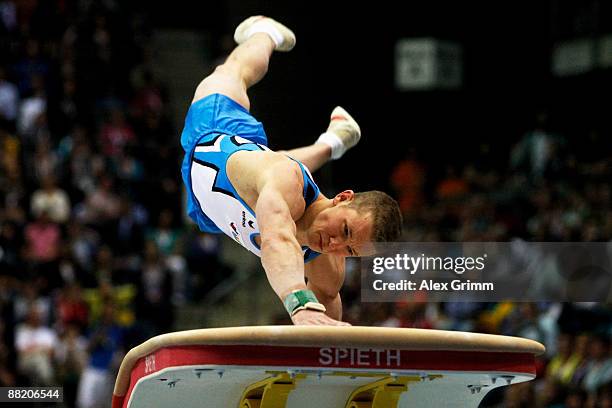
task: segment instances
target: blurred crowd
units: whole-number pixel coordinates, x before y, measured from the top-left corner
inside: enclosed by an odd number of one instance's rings
[[[92,407],[107,406],[115,372],[125,351],[154,335],[175,329],[176,309],[201,296],[231,272],[219,261],[220,238],[200,233],[183,220],[179,146],[176,126],[167,115],[167,92],[154,75],[151,44],[151,28],[146,13],[134,6],[137,2],[58,0],[0,1],[0,386],[63,385],[65,406]],[[397,164],[389,179],[405,216],[405,241],[507,241],[518,237],[530,241],[608,241],[612,236],[612,156],[604,129],[585,129],[585,134],[564,134],[555,130],[545,111],[502,160],[490,159],[494,141],[480,145],[477,160],[451,162],[442,168],[423,152],[411,150]],[[514,335],[535,339],[547,345],[547,353],[539,359],[538,380],[491,393],[483,407],[612,407],[611,308],[595,303],[451,303],[372,304],[359,302],[359,274],[349,274],[343,294],[347,320],[362,325],[450,329]]]
[[[390,181],[400,202],[405,220],[403,242],[421,242],[534,241],[612,242],[612,153],[602,129],[585,129],[585,134],[563,134],[557,131],[547,111],[537,114],[533,128],[521,135],[505,157],[487,158],[493,147],[490,143],[479,146],[482,159],[471,163],[452,163],[439,172],[436,160],[424,160],[412,149],[394,168]],[[362,325],[458,330],[526,337],[543,343],[548,350],[538,361],[538,380],[506,388],[489,394],[482,407],[508,407],[577,408],[612,407],[612,309],[608,303],[512,303],[424,302],[388,304],[360,303],[361,284],[358,267],[354,264],[343,296],[347,320]],[[553,272],[541,270],[541,274]]]
[[[137,2],[96,2],[61,0],[2,1],[0,8],[0,386],[63,385],[65,406],[105,407],[109,404],[115,371],[125,351],[156,334],[174,329],[175,309],[214,285],[219,249],[218,237],[200,234],[182,224],[180,158],[175,126],[167,115],[167,98],[163,85],[156,80],[153,71],[150,29],[146,14],[133,6]]]

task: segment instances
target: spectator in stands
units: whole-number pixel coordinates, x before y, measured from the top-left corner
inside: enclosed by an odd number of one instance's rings
[[[134,300],[136,293],[136,288],[131,284],[114,285],[109,281],[105,280],[101,280],[96,288],[88,288],[83,291],[83,296],[88,306],[90,323],[99,321],[104,313],[105,307],[108,303],[112,303],[115,310],[114,320],[120,327],[129,327],[134,324],[135,320],[134,311]]]
[[[7,337],[6,325],[13,322],[4,321],[4,313],[2,313],[2,319],[0,319],[0,387],[13,387],[17,385],[17,377],[11,359],[12,350],[5,341]],[[5,312],[2,308],[2,303],[0,303],[0,311]]]
[[[158,250],[165,260],[165,263],[172,275],[172,285],[173,289],[172,300],[175,305],[184,303],[187,297],[188,274],[185,256],[184,239],[181,229],[176,228],[173,214],[170,209],[163,209],[159,216],[157,226],[151,229],[147,233],[147,240],[154,242]]]
[[[56,114],[53,118],[57,134],[64,134],[70,130],[70,126],[75,123],[78,123],[82,115],[80,106],[83,106],[83,101],[79,99],[77,83],[73,76],[69,75],[63,79],[62,88],[62,92],[54,107],[57,110]]]
[[[17,129],[24,141],[24,148],[28,151],[33,151],[40,140],[49,138],[49,134],[47,126],[47,114],[48,100],[43,77],[39,74],[33,74],[31,80],[32,93],[22,99],[21,102],[17,119]]]
[[[539,319],[540,317],[537,307],[537,304],[524,302],[518,304],[513,314],[510,318],[508,333],[516,334],[520,337],[528,338],[539,342],[544,343],[546,335]]]
[[[91,286],[97,286],[103,283],[106,284],[103,286],[106,290],[106,285],[112,285],[113,277],[116,273],[117,269],[116,260],[111,248],[105,245],[98,249],[98,252],[96,258],[96,263],[93,270],[93,282],[88,282],[96,284]],[[113,296],[104,289],[103,293],[109,296]]]
[[[44,82],[47,78],[49,74],[50,68],[48,59],[42,54],[40,41],[30,36],[25,42],[22,56],[13,67],[13,71],[16,77],[17,85],[21,95],[26,95],[31,93],[35,93],[39,90],[34,82],[40,80]]]
[[[391,176],[391,183],[398,197],[398,202],[405,220],[411,219],[424,203],[424,199],[425,169],[421,162],[417,159],[415,149],[410,149],[406,157],[397,164],[393,170]]]
[[[588,350],[591,340],[591,335],[587,333],[582,333],[576,337],[574,351],[571,356],[579,361],[573,373],[569,386],[574,387],[578,387],[583,381],[588,371],[590,361],[588,356],[589,352]]]
[[[14,303],[13,310],[14,316],[17,321],[22,321],[26,320],[32,308],[36,309],[38,317],[44,326],[50,326],[53,318],[53,307],[52,302],[49,296],[42,293],[43,285],[43,280],[40,276],[31,280],[26,284],[22,284],[17,293],[14,299]]]
[[[427,302],[406,302],[397,305],[397,313],[400,323],[400,327],[406,327],[426,329],[430,329],[434,327],[434,323],[427,314],[428,306]]]
[[[123,152],[128,145],[136,143],[136,137],[132,127],[127,123],[124,112],[117,107],[113,107],[109,114],[109,120],[102,126],[100,134],[100,143],[102,148],[102,152],[109,158],[114,158]]]
[[[51,221],[47,212],[43,211],[35,220],[27,225],[25,229],[25,248],[26,258],[34,271],[45,278],[51,287],[55,287],[60,283],[58,276],[59,272],[57,262],[59,258],[62,240],[62,234],[59,226]]]
[[[439,182],[436,188],[436,197],[440,200],[454,200],[460,198],[468,192],[469,187],[465,179],[459,175],[454,166],[449,165],[446,169],[445,177]]]
[[[69,222],[67,229],[67,243],[68,249],[71,259],[73,259],[77,267],[84,272],[90,272],[93,268],[96,253],[100,244],[100,235],[93,229],[85,226],[77,220],[73,220]],[[84,279],[79,282],[85,283]]]
[[[56,177],[60,171],[60,160],[58,156],[51,146],[50,140],[46,137],[44,137],[37,142],[34,154],[32,165],[28,172],[26,174],[30,181],[36,184],[41,184],[44,179],[47,178]]]
[[[23,267],[24,263],[20,253],[23,246],[24,239],[21,231],[14,222],[8,221],[0,222],[0,270],[4,273],[15,277]]]
[[[182,231],[174,226],[174,214],[168,209],[163,209],[158,218],[157,226],[147,232],[147,239],[153,241],[162,255],[167,256],[177,253],[182,247]]]
[[[123,190],[131,192],[137,191],[138,185],[141,184],[145,177],[144,167],[140,159],[138,159],[135,155],[131,154],[131,148],[126,148],[115,157],[113,161],[114,171],[117,176],[118,181],[122,183],[123,187]]]
[[[88,342],[89,360],[83,372],[79,382],[77,394],[77,408],[98,408],[107,407],[112,395],[113,377],[112,373],[117,368],[123,353],[123,329],[116,324],[114,307],[113,303],[104,303],[100,320],[93,323],[87,336]]]
[[[144,261],[141,272],[140,285],[138,304],[139,320],[146,321],[155,333],[162,333],[171,329],[170,325],[173,317],[173,308],[171,303],[172,289],[172,277],[156,245],[153,241],[147,241],[145,245],[144,254]]]
[[[43,213],[48,214],[50,221],[59,224],[65,223],[70,215],[70,203],[69,198],[66,192],[57,186],[54,176],[47,176],[42,179],[41,188],[32,193],[31,204],[31,211],[34,217],[38,217]]]
[[[533,181],[538,182],[543,181],[544,177],[556,177],[560,176],[564,165],[564,160],[562,156],[563,140],[557,135],[551,132],[549,122],[549,115],[547,111],[542,111],[537,114],[534,128],[524,134],[520,141],[515,145],[511,153],[511,167],[514,169],[526,168],[528,174]]]
[[[546,375],[551,381],[558,382],[562,384],[569,384],[576,368],[580,362],[581,357],[573,352],[574,339],[572,335],[568,333],[560,333],[557,339],[557,354],[552,358],[547,367]]]
[[[2,126],[0,121],[0,169],[9,174],[19,172],[20,168],[20,158],[21,144],[18,137],[10,132]]]
[[[0,65],[0,122],[4,121],[6,123],[11,127],[13,127],[16,119],[19,101],[19,93],[17,87],[11,82],[9,80],[5,66]]]
[[[79,218],[86,224],[98,229],[103,238],[107,241],[112,241],[112,230],[120,215],[121,207],[120,199],[115,191],[113,179],[105,175],[99,182],[96,188],[86,196],[85,200],[78,214]]]
[[[142,27],[128,24],[132,10],[119,4],[108,10],[109,5],[88,5],[50,0],[29,2],[0,1],[0,124],[0,344],[0,384],[5,385],[25,385],[42,380],[30,376],[32,364],[45,364],[50,361],[19,352],[21,368],[29,368],[23,375],[15,369],[15,321],[26,318],[32,306],[42,312],[41,330],[54,334],[48,323],[53,322],[61,334],[57,372],[42,371],[44,379],[55,376],[64,384],[66,401],[70,403],[69,389],[80,369],[77,361],[81,348],[77,327],[86,325],[86,318],[103,315],[103,304],[114,301],[117,320],[126,327],[134,323],[135,285],[118,285],[116,277],[125,275],[122,271],[137,268],[144,258],[138,249],[114,254],[108,248],[116,249],[117,243],[132,242],[133,209],[138,207],[134,197],[145,189],[155,198],[161,180],[166,180],[164,193],[161,200],[152,199],[139,209],[139,213],[159,210],[158,203],[165,208],[180,208],[180,190],[174,173],[177,151],[166,142],[174,133],[163,114],[162,85],[148,77],[140,85],[129,88],[129,75],[132,65],[140,64],[138,49],[115,41],[117,30],[122,30],[121,39],[139,36],[141,43],[148,44],[145,33],[129,34]],[[140,137],[130,125],[134,121],[147,121],[155,137],[147,140],[146,153],[153,152],[151,172],[145,173],[140,153],[126,149]],[[101,111],[128,105],[133,96],[142,117],[133,118],[120,111],[113,123],[97,123]],[[127,188],[136,194],[124,197],[121,205],[116,190]],[[102,135],[104,150],[93,144],[91,135]],[[81,297],[77,292],[82,285],[89,287]],[[145,186],[145,175],[154,181]],[[66,243],[61,227],[66,226]],[[27,208],[32,210],[32,219],[28,218]],[[115,188],[113,179],[123,183]],[[142,229],[146,220],[137,221]],[[76,214],[75,220],[70,220],[70,213]],[[123,53],[131,58],[119,58]],[[138,282],[132,274],[127,277]],[[52,300],[58,307],[51,308]]]
[[[57,337],[53,330],[46,326],[42,325],[41,312],[34,306],[29,309],[27,320],[16,328],[15,345],[18,355],[18,367],[20,372],[32,380],[33,385],[38,386],[52,386],[54,381],[53,358],[54,349],[57,345]]]
[[[185,238],[185,256],[188,268],[193,274],[191,285],[189,285],[190,297],[194,299],[200,298],[217,284],[231,275],[231,269],[224,265],[220,257],[222,242],[218,235],[202,233],[192,227],[189,231]]]
[[[62,384],[63,390],[64,403],[70,407],[74,407],[75,405],[78,386],[82,373],[87,364],[88,360],[87,340],[80,334],[80,330],[78,326],[71,324],[67,324],[61,334],[55,353],[55,362],[57,366],[57,379],[59,384]]]
[[[77,329],[77,333],[83,331],[87,328],[89,315],[89,311],[86,303],[83,297],[81,288],[77,282],[71,285],[64,287],[60,292],[57,298],[55,314],[57,317],[57,326],[63,330],[67,331]]]
[[[91,194],[97,187],[97,178],[103,175],[106,171],[106,165],[102,155],[92,151],[92,147],[88,138],[88,132],[86,128],[82,126],[74,126],[71,136],[72,138],[72,146],[68,160],[68,167],[71,177],[71,187],[79,196]]]
[[[155,118],[159,118],[163,111],[164,104],[161,86],[157,83],[154,75],[150,69],[146,69],[141,72],[140,78],[134,78],[133,81],[136,88],[136,93],[131,103],[131,110],[134,117],[146,121],[145,117]]]
[[[599,387],[611,381],[612,381],[612,360],[609,355],[610,341],[609,336],[600,334],[593,337],[589,348],[589,361],[587,367],[586,366],[587,371],[583,381],[583,386],[586,391],[591,393],[596,392]]]
[[[144,207],[136,202],[126,195],[123,195],[120,199],[120,214],[115,226],[115,231],[113,234],[115,241],[113,248],[116,254],[124,255],[129,254],[135,254],[141,252],[144,246],[145,227],[148,221],[148,213]]]

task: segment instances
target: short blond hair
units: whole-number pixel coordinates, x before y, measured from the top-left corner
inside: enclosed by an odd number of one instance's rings
[[[403,224],[401,212],[397,201],[384,192],[375,190],[365,192],[355,193],[354,197],[350,205],[361,212],[370,212],[373,218],[372,227],[373,228],[371,239],[375,242],[393,242],[398,240],[402,233],[402,226]]]

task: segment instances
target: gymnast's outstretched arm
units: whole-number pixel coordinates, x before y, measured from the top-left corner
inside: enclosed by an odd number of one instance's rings
[[[275,166],[270,166],[263,175],[257,188],[259,194],[255,210],[261,235],[261,260],[268,279],[272,288],[282,301],[294,291],[307,289],[305,281],[303,252],[296,238],[296,226],[294,220],[300,217],[304,210],[304,202],[302,196],[302,186],[303,180],[300,169],[296,163],[288,161],[283,161]],[[305,309],[297,312],[292,317],[294,324],[325,325],[345,325],[347,324],[331,318],[319,311]],[[277,177],[276,174],[283,174],[283,177]]]

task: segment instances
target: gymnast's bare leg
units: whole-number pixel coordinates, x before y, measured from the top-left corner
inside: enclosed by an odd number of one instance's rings
[[[212,94],[219,93],[232,99],[250,111],[250,102],[247,92],[249,88],[257,83],[264,77],[268,70],[270,57],[274,51],[290,51],[295,44],[295,38],[292,33],[272,20],[264,17],[258,16],[247,20],[236,29],[235,38],[239,44],[232,52],[224,63],[216,68],[213,73],[200,82],[196,89],[192,103]],[[339,158],[359,141],[361,133],[358,124],[342,107],[336,107],[332,112],[330,119],[330,124],[326,132],[322,134],[314,144],[290,150],[285,152],[289,156],[303,163],[313,173],[330,160]]]

